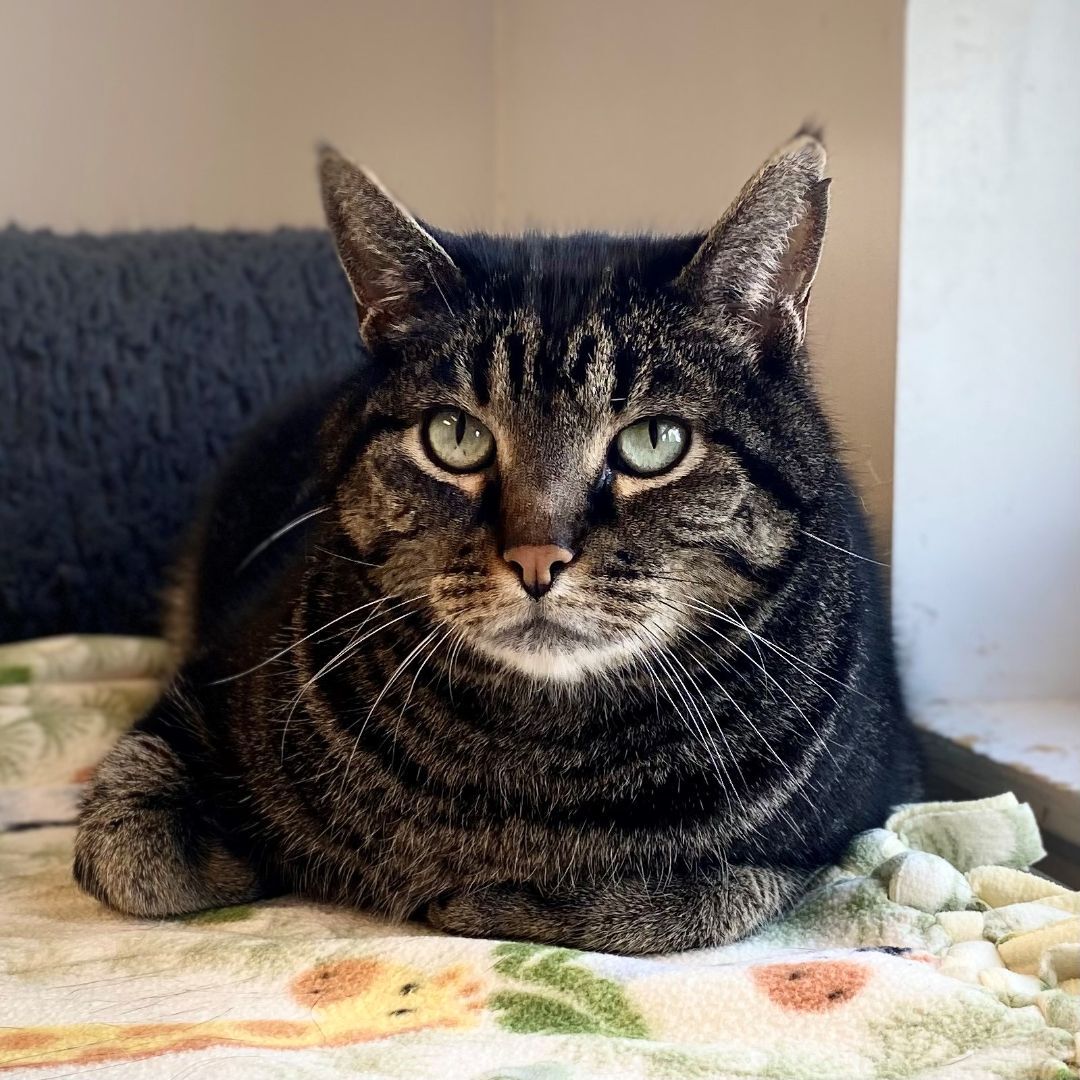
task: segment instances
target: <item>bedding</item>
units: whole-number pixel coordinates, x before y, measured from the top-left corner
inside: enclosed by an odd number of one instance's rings
[[[187,1077],[526,1080],[725,1078],[917,1078],[921,1080],[1062,1080],[1076,1075],[1080,1006],[1080,895],[1027,871],[1043,854],[1032,809],[1008,794],[968,803],[927,803],[898,808],[884,827],[857,836],[839,865],[826,869],[796,910],[744,943],[679,955],[631,959],[520,943],[450,938],[416,925],[393,925],[360,913],[283,898],[168,920],[136,920],[111,913],[75,889],[69,869],[79,788],[108,746],[154,699],[171,666],[166,645],[148,637],[66,636],[0,646],[0,1073],[12,1077]]]

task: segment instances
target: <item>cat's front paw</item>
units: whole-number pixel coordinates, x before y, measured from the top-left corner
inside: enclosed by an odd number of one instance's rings
[[[73,872],[79,887],[103,903],[125,914],[143,917],[163,917],[249,901],[260,894],[254,871],[231,854],[200,818],[185,768],[173,750],[159,737],[136,732],[124,736],[100,765],[84,801],[75,842]]]
[[[447,933],[468,937],[515,938],[540,938],[538,921],[542,913],[541,905],[527,891],[513,886],[499,886],[446,892],[428,904],[424,916],[426,922],[434,928]]]

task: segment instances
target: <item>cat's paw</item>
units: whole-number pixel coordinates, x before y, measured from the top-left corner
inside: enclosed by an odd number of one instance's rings
[[[427,905],[424,915],[425,921],[434,928],[444,932],[466,937],[493,938],[538,936],[537,922],[543,911],[536,898],[524,889],[501,885],[444,893]]]
[[[142,733],[132,733],[122,738],[100,765],[84,801],[74,847],[73,876],[83,890],[121,913],[142,917],[162,917],[250,901],[260,894],[255,872],[230,853],[200,819],[183,764],[163,739]]]

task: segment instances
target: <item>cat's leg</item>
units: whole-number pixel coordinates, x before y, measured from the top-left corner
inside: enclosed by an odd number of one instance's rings
[[[630,954],[652,954],[715,946],[739,940],[788,909],[803,892],[808,874],[782,868],[731,866],[716,874],[693,880],[647,884],[637,879],[550,893],[522,886],[495,886],[454,893],[428,905],[426,916],[431,926],[464,936],[521,939],[588,950]]]
[[[203,808],[189,768],[168,741],[160,735],[136,730],[124,735],[99,766],[83,802],[75,844],[74,875],[81,888],[122,913],[145,917],[168,916],[249,901],[261,893],[254,870],[228,851]]]

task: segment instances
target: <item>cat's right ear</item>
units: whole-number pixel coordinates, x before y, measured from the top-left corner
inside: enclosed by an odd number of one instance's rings
[[[447,302],[447,296],[460,280],[460,274],[447,252],[370,172],[357,166],[331,147],[324,144],[319,150],[319,175],[324,209],[340,261],[356,299],[361,337],[370,348],[385,337],[407,329],[422,318],[427,304]]]
[[[730,316],[752,344],[762,351],[798,352],[804,338],[808,300],[820,259],[827,219],[829,181],[824,175],[827,154],[818,133],[804,129],[766,161],[705,239],[677,282],[691,293],[707,313]]]

